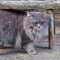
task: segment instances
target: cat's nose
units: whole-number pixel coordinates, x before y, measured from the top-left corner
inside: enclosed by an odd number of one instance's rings
[[[40,26],[37,27],[40,28]]]

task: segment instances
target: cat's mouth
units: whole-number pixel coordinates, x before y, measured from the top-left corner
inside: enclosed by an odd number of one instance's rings
[[[34,30],[35,32],[39,32],[43,27],[44,26],[40,24],[36,24],[36,25],[30,27],[32,33]]]

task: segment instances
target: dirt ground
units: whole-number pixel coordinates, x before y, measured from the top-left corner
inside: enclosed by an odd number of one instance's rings
[[[47,41],[48,41],[47,38],[42,41],[43,42],[38,44],[39,46],[40,47],[36,47],[37,53],[36,55],[30,55],[25,52],[21,51],[19,51],[17,52],[16,50],[12,49],[0,49],[0,54],[2,51],[4,51],[4,53],[3,52],[1,56],[1,53],[0,56],[0,60],[60,60],[60,34],[56,34],[55,36],[54,45],[53,43],[53,48],[52,49],[48,49],[47,46],[48,46]],[[60,26],[56,31],[58,32],[56,33],[60,33],[58,31],[60,30]],[[6,52],[9,51],[10,53],[5,54],[5,53]],[[14,51],[16,52],[13,52]]]

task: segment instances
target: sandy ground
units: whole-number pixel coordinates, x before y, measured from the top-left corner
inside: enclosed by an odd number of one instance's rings
[[[54,41],[57,43],[54,43],[54,45],[52,49],[44,48],[41,47],[39,48],[40,47],[36,48],[36,49],[38,53],[39,54],[34,55],[30,55],[24,52],[16,52],[7,54],[3,55],[5,54],[1,55],[0,56],[0,60],[60,60],[60,43],[58,37],[56,39],[58,40]],[[5,51],[14,50],[12,49],[8,49]],[[2,50],[0,50],[0,51],[4,51]]]
[[[48,46],[47,41],[48,41],[47,38],[42,41],[43,42],[38,44],[39,46],[40,47],[36,47],[37,53],[36,55],[30,55],[25,52],[21,51],[18,51],[17,53],[16,49],[14,53],[14,49],[3,49],[5,50],[1,49],[0,48],[0,53],[3,51],[5,52],[8,51],[11,53],[4,54],[4,52],[1,56],[1,53],[0,56],[0,60],[60,60],[60,35],[58,34],[57,34],[55,36],[54,45],[53,43],[53,48],[52,49],[48,49],[47,46]],[[60,28],[57,27],[56,32],[57,30],[57,33],[59,33],[60,31],[59,32]]]

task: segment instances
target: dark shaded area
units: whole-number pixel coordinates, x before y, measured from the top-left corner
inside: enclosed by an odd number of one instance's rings
[[[21,15],[19,14],[25,15],[26,14],[26,10],[20,10],[8,9],[0,9],[0,10],[5,11],[16,14],[18,14]]]
[[[25,53],[26,55],[26,51],[23,49],[13,49],[9,48],[11,49],[5,52],[1,52],[0,55],[4,55],[2,56],[6,55],[13,54],[19,53],[23,53],[24,54]],[[6,49],[7,49],[7,48],[6,47]]]

